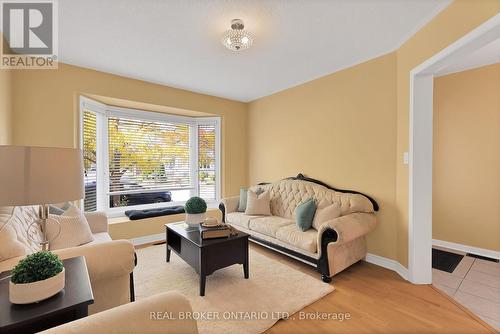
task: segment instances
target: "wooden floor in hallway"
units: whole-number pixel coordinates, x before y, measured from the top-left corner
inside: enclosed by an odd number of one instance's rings
[[[444,293],[429,285],[414,285],[401,278],[397,273],[378,266],[361,261],[333,278],[333,284],[336,290],[318,301],[306,307],[301,311],[303,316],[314,316],[323,315],[335,318],[340,314],[350,314],[350,319],[342,321],[336,320],[322,320],[318,319],[300,320],[301,313],[294,314],[288,320],[281,320],[265,333],[269,334],[284,333],[390,333],[398,334],[407,333],[461,333],[465,334],[486,333],[497,333],[493,328],[454,301]],[[312,275],[320,279],[319,274],[311,267],[260,246],[251,244],[254,249],[289,265],[308,275]]]

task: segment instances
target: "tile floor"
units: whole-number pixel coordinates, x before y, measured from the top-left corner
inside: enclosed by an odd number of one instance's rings
[[[448,294],[497,330],[500,331],[500,263],[465,256],[452,273],[433,269],[433,285]],[[465,253],[440,247],[434,246],[434,248],[465,255]]]

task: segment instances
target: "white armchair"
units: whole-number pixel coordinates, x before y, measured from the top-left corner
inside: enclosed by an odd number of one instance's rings
[[[198,332],[196,320],[192,318],[185,319],[192,310],[190,303],[184,296],[176,292],[167,292],[155,295],[142,300],[124,305],[65,324],[50,329],[41,333],[46,334],[57,334],[61,333],[68,334],[85,334],[89,333],[98,334],[104,334],[113,333],[117,334],[126,333],[145,333],[149,334],[162,333],[196,334]]]
[[[52,251],[64,259],[79,256],[84,256],[87,264],[95,301],[89,308],[89,314],[95,313],[127,303],[134,300],[133,281],[133,272],[136,262],[135,252],[133,244],[126,240],[112,240],[108,233],[108,226],[107,217],[101,213],[85,213],[95,240],[90,243],[80,246]],[[26,233],[27,226],[37,217],[37,207],[28,206],[24,207],[0,207],[0,272],[10,270],[23,258],[28,254],[37,250],[38,245],[27,238]],[[21,250],[17,254],[13,254],[11,250],[15,248]]]
[[[107,217],[104,213],[100,212],[85,212],[85,216],[90,226],[90,228],[93,234],[100,233],[108,233],[108,222]]]

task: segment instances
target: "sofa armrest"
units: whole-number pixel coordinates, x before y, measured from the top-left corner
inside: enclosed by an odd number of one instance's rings
[[[221,204],[223,204],[225,208],[225,212],[226,214],[230,213],[235,212],[238,210],[239,202],[239,196],[232,196],[234,197],[230,197],[222,199]]]
[[[27,256],[25,255],[21,256],[15,257],[14,258],[10,258],[0,262],[0,272],[11,271],[19,262],[21,260]]]
[[[65,259],[80,256],[84,256],[85,258],[91,281],[99,281],[103,279],[107,279],[129,274],[133,271],[135,264],[135,250],[133,245],[130,241],[124,240],[118,240],[85,245],[63,249],[55,250],[51,252],[58,254],[61,259]]]
[[[106,214],[102,212],[85,212],[84,214],[89,224],[92,233],[108,232],[108,220]]]
[[[367,234],[375,228],[376,224],[376,218],[374,213],[362,213],[358,212],[342,216],[326,222],[321,225],[318,234],[318,245],[322,245],[323,234],[332,230],[336,233],[336,237],[334,243],[338,245],[354,240]],[[321,253],[321,246],[320,251]]]
[[[70,333],[92,333],[97,334],[120,333],[198,333],[196,321],[192,319],[181,319],[191,315],[192,309],[188,300],[182,295],[176,292],[165,292],[131,303],[123,305],[56,327],[50,329],[41,333],[47,334]]]

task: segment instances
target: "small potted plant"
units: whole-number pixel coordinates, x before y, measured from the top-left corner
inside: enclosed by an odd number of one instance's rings
[[[206,219],[206,212],[207,206],[206,201],[199,197],[192,197],[186,202],[185,207],[186,217],[185,222],[191,227],[196,227]]]
[[[42,251],[27,256],[16,265],[13,270],[9,286],[9,300],[15,304],[27,304],[37,302],[48,298],[56,294],[64,288],[65,284],[65,272],[62,262],[56,254],[46,251]]]

